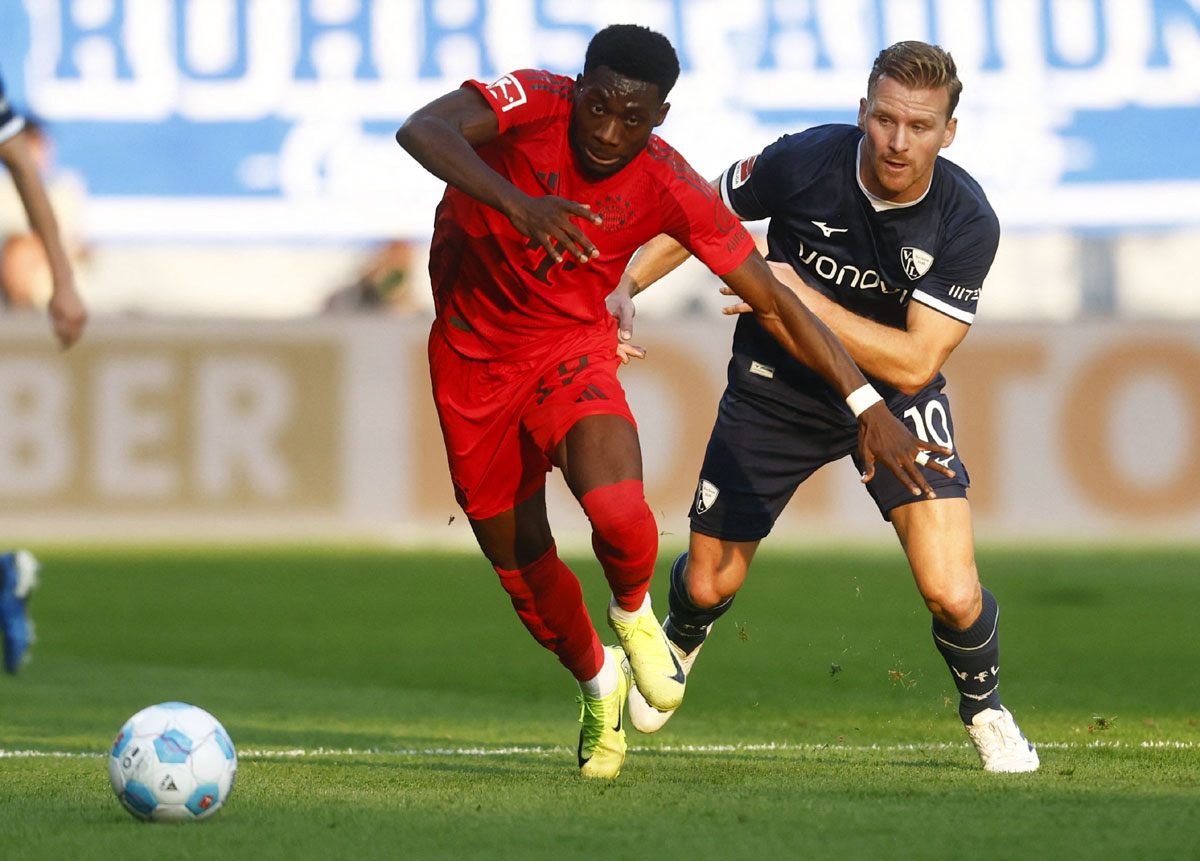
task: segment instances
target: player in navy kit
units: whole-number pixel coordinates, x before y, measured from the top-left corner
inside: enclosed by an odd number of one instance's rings
[[[940,366],[967,333],[998,242],[999,224],[981,188],[964,170],[937,154],[954,139],[960,83],[950,54],[922,42],[900,42],[878,54],[855,125],[827,125],[783,137],[757,155],[734,164],[715,183],[728,207],[743,220],[768,219],[768,258],[779,277],[833,330],[896,415],[921,438],[953,448],[954,430]],[[795,361],[746,313],[737,322],[727,386],[705,457],[692,510],[690,549],[673,564],[665,631],[685,670],[689,670],[708,632],[742,586],[758,542],[767,535],[797,486],[821,466],[855,452],[856,430],[851,415],[823,380]],[[960,692],[960,714],[987,771],[1035,771],[1039,758],[999,700],[997,610],[995,597],[981,586],[975,564],[966,470],[955,454],[937,459],[953,476],[925,467],[934,494],[914,496],[889,473],[878,471],[866,485],[885,519],[892,522],[908,558],[917,586],[933,616],[933,635]],[[632,296],[687,257],[675,242],[660,236],[637,254],[609,303],[625,339],[631,334]],[[637,729],[653,732],[672,714],[654,710],[635,691],[630,694],[630,718]]]

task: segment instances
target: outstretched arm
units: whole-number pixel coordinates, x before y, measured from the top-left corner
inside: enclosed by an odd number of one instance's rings
[[[949,449],[917,439],[891,414],[837,338],[788,288],[781,284],[757,250],[738,267],[722,277],[727,291],[740,296],[745,304],[742,310],[753,310],[759,321],[795,358],[817,371],[845,398],[860,423],[859,452],[865,466],[863,482],[872,479],[876,460],[889,468],[916,495],[924,493],[933,498],[934,494],[918,465],[923,464],[951,477],[953,471],[930,459],[923,452],[934,451],[949,455]],[[633,297],[686,260],[691,253],[672,237],[661,234],[638,250],[607,302],[610,311],[617,319],[620,340],[627,341],[632,337]]]
[[[639,248],[627,266],[617,288],[631,298],[684,263],[691,255],[690,251],[668,234],[660,234]],[[719,194],[720,177],[709,182],[713,189]]]
[[[635,307],[632,298],[686,261],[692,255],[683,245],[667,234],[660,234],[638,249],[623,273],[617,285],[607,298],[606,303],[610,312],[618,321],[619,345],[618,350],[623,362],[628,363],[628,353],[623,343],[632,340]],[[719,179],[712,182],[714,189],[718,188]],[[636,348],[643,357],[645,352],[640,348]]]
[[[928,458],[920,452],[931,451],[949,454],[949,449],[917,439],[888,409],[833,333],[786,287],[775,278],[766,262],[756,251],[748,259],[721,279],[752,308],[759,323],[794,357],[817,372],[847,401],[860,423],[859,450],[865,465],[864,482],[874,476],[874,462],[884,463],[915,494],[935,496],[918,465]],[[930,460],[928,467],[952,476],[952,471]]]
[[[599,253],[572,218],[585,218],[597,224],[603,220],[585,205],[553,196],[531,197],[494,170],[479,157],[474,148],[497,138],[499,131],[499,122],[494,112],[480,93],[468,86],[440,97],[412,114],[396,132],[397,142],[429,172],[479,201],[503,213],[521,234],[539,242],[555,260],[561,262],[561,251],[567,250],[583,262]]]
[[[73,273],[62,242],[56,218],[35,160],[29,146],[25,130],[0,144],[0,159],[9,171],[28,218],[31,229],[40,240],[45,251],[52,278],[52,291],[48,307],[53,330],[63,347],[69,347],[81,336],[87,320],[87,312],[75,288]]]

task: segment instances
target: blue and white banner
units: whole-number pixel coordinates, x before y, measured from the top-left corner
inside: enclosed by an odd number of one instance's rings
[[[94,240],[205,239],[340,241],[428,235],[441,185],[398,149],[393,132],[412,111],[470,77],[490,80],[513,68],[536,67],[577,74],[591,33],[610,22],[640,22],[669,35],[684,66],[662,134],[708,177],[789,131],[824,122],[854,122],[872,60],[881,47],[904,38],[937,42],[954,53],[964,85],[957,139],[945,155],[969,169],[984,185],[1006,229],[1171,227],[1200,224],[1200,0],[710,0],[140,0],[6,0],[0,4],[0,70],[13,103],[43,119],[55,137],[59,164],[84,176],[89,189],[87,231]]]

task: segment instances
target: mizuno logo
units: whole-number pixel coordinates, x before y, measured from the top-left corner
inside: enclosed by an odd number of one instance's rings
[[[848,232],[848,229],[844,228],[829,227],[825,222],[812,220],[814,221],[810,222],[820,229],[825,237],[829,238],[833,233]]]

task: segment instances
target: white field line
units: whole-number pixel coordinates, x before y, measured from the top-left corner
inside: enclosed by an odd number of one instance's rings
[[[471,747],[453,748],[346,748],[244,749],[238,751],[239,759],[274,759],[352,756],[499,756],[522,755],[548,756],[576,752],[573,746],[511,746],[492,748]],[[969,743],[955,743],[880,745],[828,745],[775,743],[753,744],[630,746],[629,752],[737,753],[748,752],[795,751],[803,753],[924,752],[970,749]],[[1035,745],[1042,750],[1062,750],[1095,748],[1196,750],[1200,744],[1190,741],[1153,741],[1131,742],[1095,740],[1087,742],[1043,743]],[[0,758],[100,758],[108,756],[108,752],[82,751],[0,750]]]

